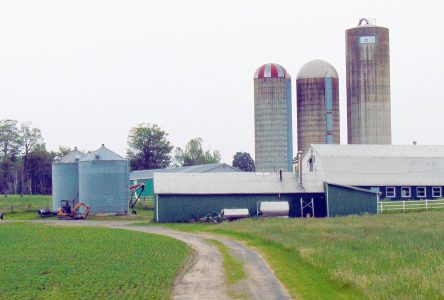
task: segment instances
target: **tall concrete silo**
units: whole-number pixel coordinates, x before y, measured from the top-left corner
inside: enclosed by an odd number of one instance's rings
[[[391,144],[391,116],[390,93],[390,66],[389,43],[389,29],[376,26],[370,23],[365,19],[361,19],[358,26],[347,30],[346,33],[346,64],[347,86],[347,106],[348,144]]]
[[[304,152],[309,148],[310,144],[340,144],[340,123],[339,100],[339,81],[337,71],[332,65],[325,61],[317,59],[306,63],[300,70],[298,74],[296,83],[297,87],[297,128],[298,150]]]
[[[79,163],[79,195],[80,201],[91,207],[91,214],[104,213],[128,213],[129,177],[129,162],[125,159],[108,149],[103,144],[102,147],[96,151],[85,156]]]
[[[261,172],[288,171],[292,170],[293,151],[292,146],[292,122],[291,77],[283,67],[277,64],[268,63],[262,66],[257,69],[254,75],[254,100],[255,122],[255,159],[256,171]]]
[[[61,200],[79,200],[79,161],[86,155],[80,151],[75,147],[75,149],[60,159],[56,160],[52,165],[52,179],[53,209],[55,210],[61,207]]]

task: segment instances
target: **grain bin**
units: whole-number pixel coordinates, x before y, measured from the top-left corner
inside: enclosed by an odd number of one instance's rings
[[[254,108],[255,130],[255,161],[256,171],[261,172],[291,171],[293,158],[292,125],[291,77],[283,67],[277,64],[270,63],[261,66],[256,71],[254,75]]]
[[[361,19],[358,26],[347,30],[346,33],[346,64],[347,86],[347,110],[348,144],[391,144],[391,116],[390,93],[390,67],[389,44],[389,29],[376,26],[370,23],[365,19]]]
[[[340,144],[340,123],[339,100],[339,81],[337,71],[332,65],[325,61],[317,59],[305,64],[299,71],[296,82],[297,86],[297,128],[298,150],[304,153],[309,148],[310,144]]]
[[[129,165],[128,161],[117,154],[108,149],[103,144],[102,147],[96,151],[85,156],[79,163],[79,194],[80,201],[91,207],[91,214],[104,213],[115,213],[119,214],[128,212],[129,178]]]
[[[61,207],[61,200],[73,200],[77,201],[79,198],[79,161],[86,155],[76,148],[60,159],[56,159],[52,165],[52,179],[53,209],[56,210]]]

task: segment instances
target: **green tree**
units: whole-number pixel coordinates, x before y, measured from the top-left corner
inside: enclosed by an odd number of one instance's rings
[[[130,162],[131,168],[133,170],[150,169],[165,168],[169,166],[171,161],[171,152],[173,147],[167,139],[168,134],[155,124],[151,125],[150,123],[142,123],[132,128],[129,134],[127,142],[128,146],[127,157]]]
[[[249,153],[245,152],[238,152],[234,155],[233,159],[232,166],[246,172],[254,172],[255,170],[255,163]]]
[[[176,148],[175,153],[175,166],[189,166],[205,164],[216,163],[220,162],[221,158],[219,151],[216,150],[212,152],[209,149],[205,150],[202,147],[203,140],[200,138],[194,138],[187,143],[184,150],[179,147]]]
[[[19,139],[20,143],[23,162],[23,169],[21,179],[21,197],[25,193],[32,193],[30,182],[28,180],[28,161],[30,153],[34,151],[45,149],[42,135],[40,129],[36,128],[33,128],[31,122],[25,122],[21,124],[19,132]]]
[[[1,154],[0,159],[1,167],[0,188],[3,194],[7,194],[17,189],[17,180],[13,180],[17,178],[17,168],[16,164],[17,158],[19,152],[20,144],[19,131],[18,126],[18,122],[14,120],[7,119],[5,120],[0,120],[0,148]]]

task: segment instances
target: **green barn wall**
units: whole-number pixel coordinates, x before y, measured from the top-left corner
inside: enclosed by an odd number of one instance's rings
[[[244,194],[204,195],[172,195],[164,194],[157,195],[156,210],[156,217],[158,222],[186,222],[193,218],[199,218],[204,216],[208,213],[214,211],[219,212],[225,208],[248,208],[250,215],[255,216],[257,212],[257,203],[263,201],[288,201],[290,208],[289,217],[301,217],[300,198],[309,199],[313,198],[315,202],[315,217],[326,217],[326,207],[324,194],[274,194],[266,195]]]
[[[377,214],[377,205],[378,197],[377,193],[361,189],[350,187],[336,185],[325,183],[324,186],[327,199],[329,217],[352,215],[350,214]]]
[[[146,179],[142,180],[137,180],[137,183],[145,182],[145,187],[144,191],[141,196],[144,197],[151,197],[154,201],[154,194],[153,179]],[[136,184],[134,180],[130,180],[130,186]]]

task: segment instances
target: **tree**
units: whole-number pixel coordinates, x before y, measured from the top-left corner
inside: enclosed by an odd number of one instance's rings
[[[1,165],[1,172],[0,187],[2,192],[6,195],[12,190],[16,190],[16,185],[14,189],[11,187],[14,177],[13,173],[17,171],[16,164],[15,165],[19,151],[20,143],[19,135],[19,131],[17,126],[18,122],[14,120],[7,119],[5,120],[0,120],[0,143],[1,155],[0,159]]]
[[[155,124],[151,125],[150,123],[142,123],[132,128],[129,134],[127,142],[128,144],[127,157],[130,162],[131,168],[132,170],[165,168],[169,166],[171,161],[171,152],[173,147],[167,139],[168,134]]]
[[[255,163],[253,159],[251,157],[249,153],[245,152],[238,152],[234,155],[233,159],[232,166],[246,172],[254,172],[255,170]]]
[[[65,146],[59,145],[58,150],[56,153],[57,156],[62,157],[66,155],[72,151],[71,147],[67,146]]]
[[[22,188],[21,189],[21,197],[26,192],[31,193],[31,187],[28,183],[28,162],[29,154],[34,151],[39,150],[45,149],[41,132],[38,128],[31,127],[31,122],[25,122],[20,125],[19,137],[22,155],[23,161],[23,169],[21,179]]]
[[[212,152],[208,149],[204,151],[202,147],[203,140],[200,138],[194,138],[187,143],[184,151],[179,147],[176,148],[175,153],[175,166],[189,166],[205,164],[216,163],[220,162],[221,158],[219,151],[216,150]]]

